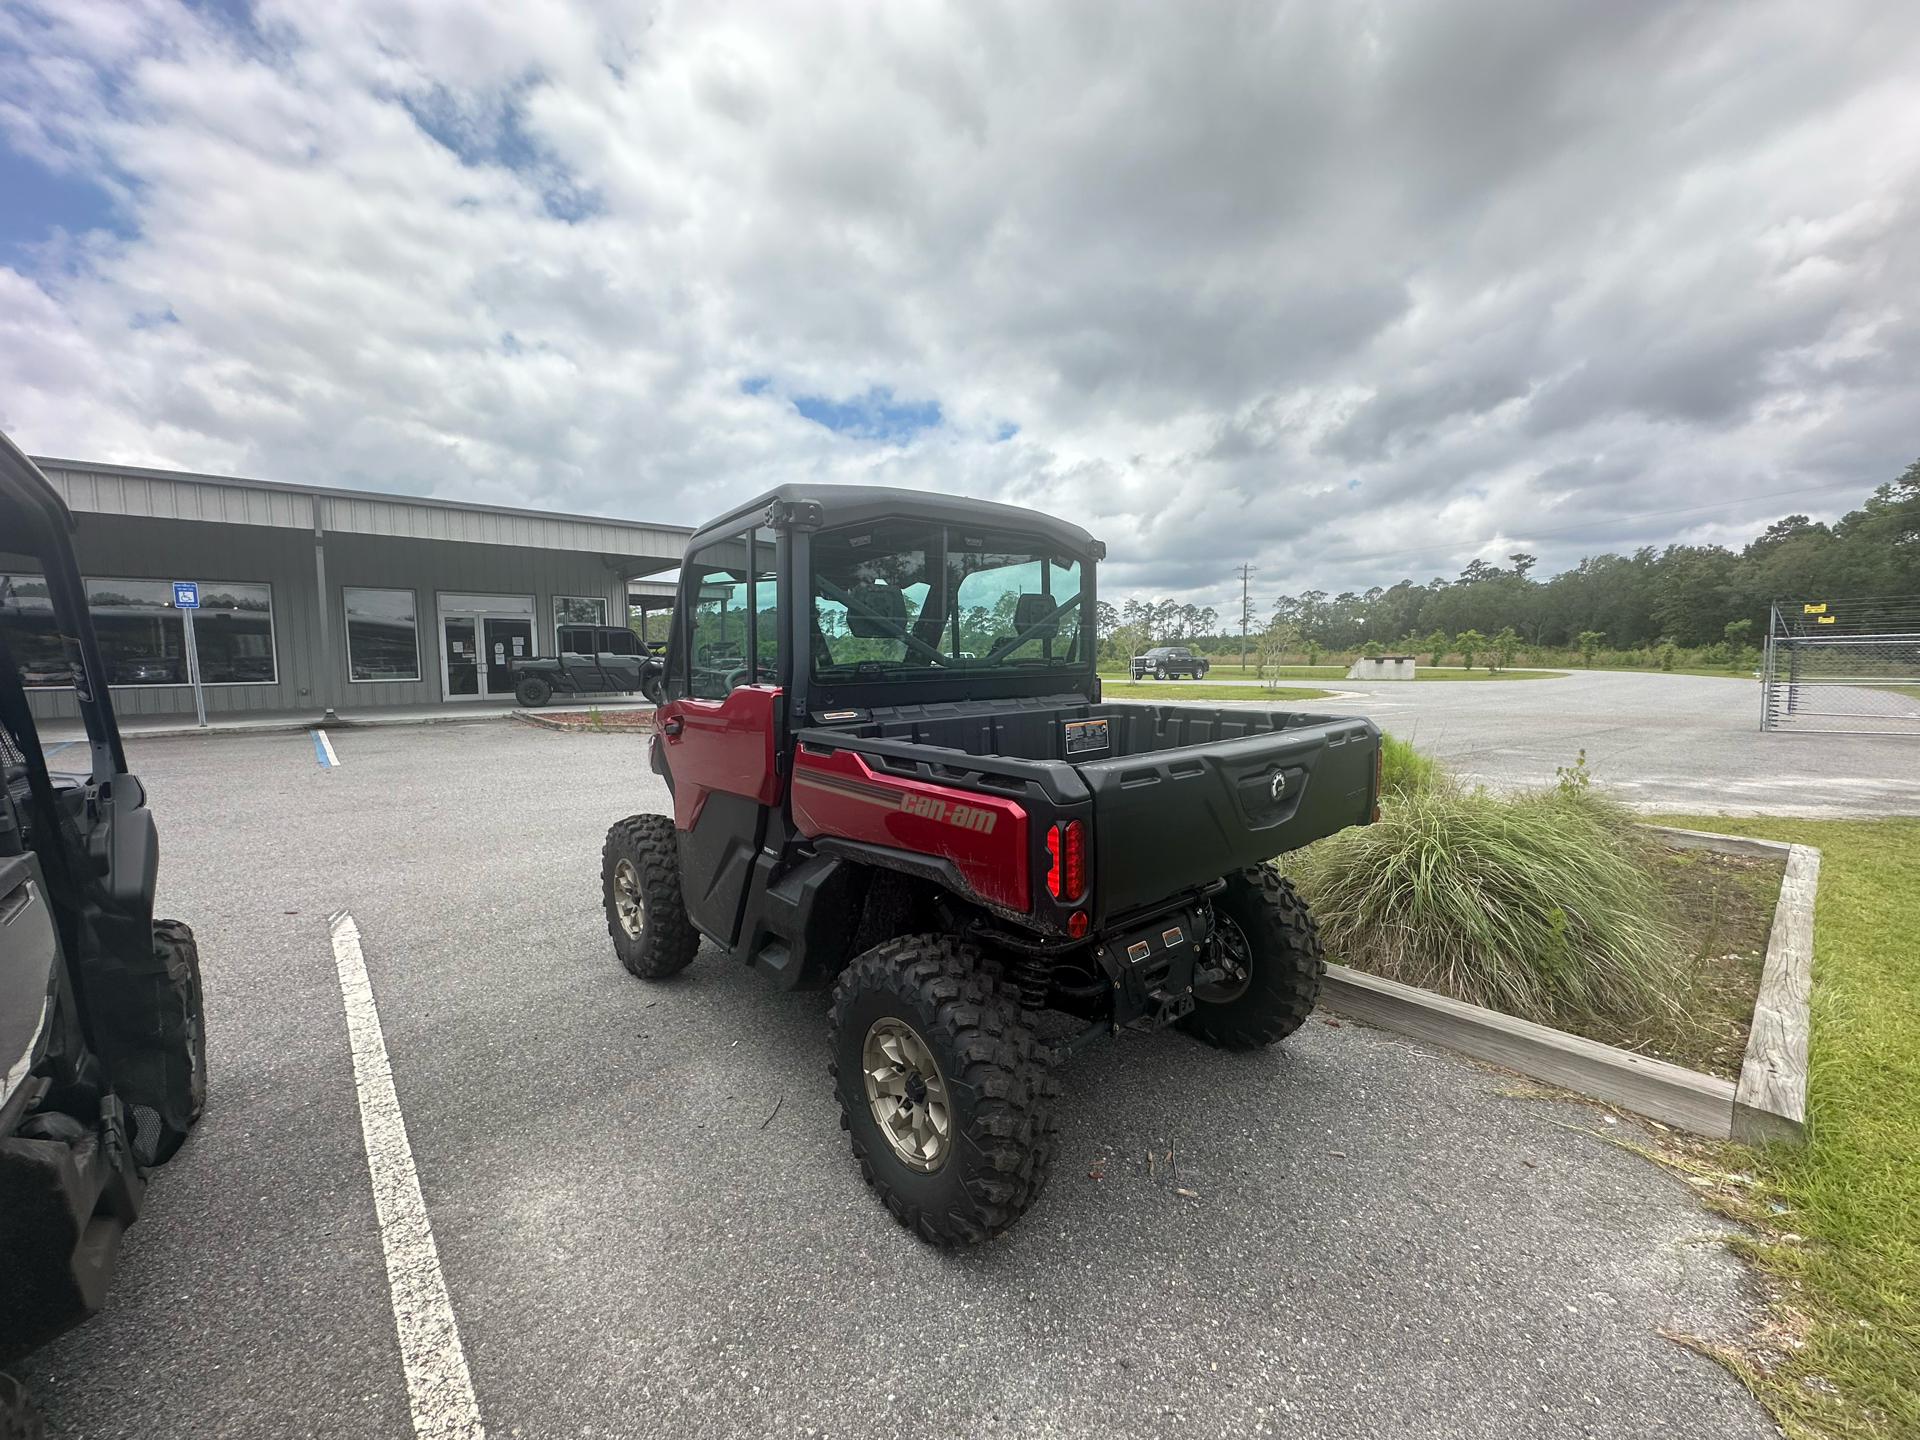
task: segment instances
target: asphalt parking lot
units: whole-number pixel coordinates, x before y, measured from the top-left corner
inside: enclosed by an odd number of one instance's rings
[[[1595,781],[1636,807],[1653,810],[1825,817],[1920,813],[1920,742],[1915,736],[1758,732],[1759,686],[1749,678],[1575,670],[1556,679],[1454,682],[1327,682],[1342,692],[1338,700],[1299,702],[1297,708],[1368,714],[1390,731],[1439,756],[1470,782],[1505,788],[1554,784],[1556,767],[1571,765],[1582,748]],[[1223,665],[1215,678],[1231,681],[1236,674]]]
[[[605,826],[626,813],[667,808],[638,737],[560,733],[496,723],[333,733],[339,768],[321,768],[306,733],[136,741],[133,753],[163,827],[162,909],[197,926],[206,972],[211,1088],[207,1116],[178,1160],[157,1175],[106,1312],[20,1367],[57,1436],[405,1436],[413,1435],[327,918],[344,909],[356,920],[420,1180],[486,1433],[501,1436],[1764,1436],[1774,1429],[1737,1381],[1660,1332],[1727,1333],[1743,1325],[1751,1298],[1711,1219],[1667,1173],[1617,1145],[1595,1110],[1517,1093],[1513,1079],[1357,1026],[1315,1020],[1282,1048],[1224,1056],[1171,1033],[1095,1048],[1065,1074],[1060,1162],[1037,1208],[1001,1242],[964,1254],[932,1252],[899,1229],[862,1187],[839,1128],[825,1070],[823,996],[778,993],[708,951],[679,979],[650,987],[618,969],[599,915],[597,853]],[[1433,712],[1464,728],[1473,705],[1540,686],[1424,686],[1466,693]]]

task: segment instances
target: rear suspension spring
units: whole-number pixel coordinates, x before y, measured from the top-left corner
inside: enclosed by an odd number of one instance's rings
[[[1022,1008],[1033,1010],[1045,1009],[1051,988],[1055,961],[1047,956],[1014,953],[1011,957],[1010,977],[1020,988]]]

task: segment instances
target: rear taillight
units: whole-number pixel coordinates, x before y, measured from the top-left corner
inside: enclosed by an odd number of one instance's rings
[[[1085,892],[1085,824],[1078,819],[1051,826],[1045,838],[1050,860],[1047,876],[1047,887],[1053,898],[1076,902]]]
[[[1375,757],[1372,811],[1370,818],[1372,822],[1378,822],[1380,818],[1380,798],[1383,780],[1384,736],[1376,747]]]

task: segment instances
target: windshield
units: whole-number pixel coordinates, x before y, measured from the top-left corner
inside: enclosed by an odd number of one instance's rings
[[[1086,667],[1081,618],[1082,570],[1080,561],[1034,537],[909,521],[885,521],[816,535],[812,538],[813,675],[825,680],[866,680],[997,673],[1029,674]]]

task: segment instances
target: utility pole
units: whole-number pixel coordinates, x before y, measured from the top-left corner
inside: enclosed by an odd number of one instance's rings
[[[1243,673],[1246,667],[1247,639],[1251,615],[1250,588],[1250,577],[1258,568],[1246,562],[1240,567],[1238,572],[1243,583],[1243,597],[1241,619],[1242,643],[1240,666]]]

